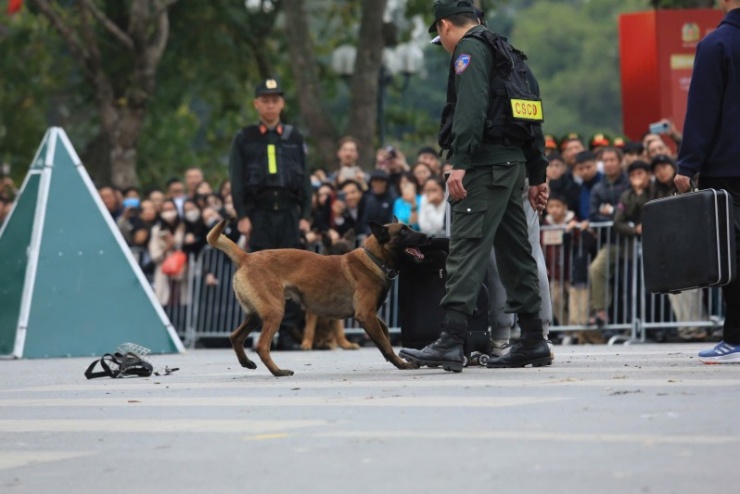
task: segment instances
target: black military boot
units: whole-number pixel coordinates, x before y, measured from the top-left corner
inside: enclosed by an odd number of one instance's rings
[[[538,367],[551,364],[554,358],[550,343],[544,338],[542,322],[537,315],[520,315],[519,320],[519,325],[521,329],[521,339],[512,345],[509,352],[505,355],[498,357],[493,357],[489,359],[486,365],[487,368],[501,368],[524,367],[531,364],[534,367]]]
[[[464,364],[464,355],[463,346],[467,326],[446,322],[438,339],[431,344],[421,349],[414,349],[402,348],[399,353],[399,356],[407,360],[420,366],[427,366],[432,367],[441,366],[444,370],[458,373],[462,371]]]

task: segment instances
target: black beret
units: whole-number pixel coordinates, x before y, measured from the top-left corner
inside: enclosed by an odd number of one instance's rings
[[[670,156],[663,154],[654,157],[650,164],[650,169],[653,170],[659,164],[664,164],[662,163],[670,164],[673,168],[677,168],[675,162]]]
[[[645,162],[641,160],[636,160],[629,165],[627,170],[628,174],[630,174],[634,171],[639,169],[647,172],[651,171],[649,165]]]

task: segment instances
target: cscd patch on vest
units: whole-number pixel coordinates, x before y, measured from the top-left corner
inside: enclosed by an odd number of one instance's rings
[[[542,109],[542,102],[538,100],[511,99],[512,116],[518,120],[533,121],[540,122],[544,120]]]
[[[456,74],[459,75],[463,73],[469,65],[471,60],[471,56],[467,54],[461,54],[456,60],[454,64]]]

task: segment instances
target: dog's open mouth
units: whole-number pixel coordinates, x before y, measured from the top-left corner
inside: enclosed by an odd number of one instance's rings
[[[407,255],[411,256],[415,261],[421,261],[424,259],[424,255],[422,253],[418,248],[412,247],[407,247],[404,251]]]

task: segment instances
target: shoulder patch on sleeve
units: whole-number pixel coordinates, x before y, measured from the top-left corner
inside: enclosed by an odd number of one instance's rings
[[[461,54],[455,61],[454,65],[456,74],[459,75],[465,71],[469,65],[471,61],[471,55],[467,54]]]

